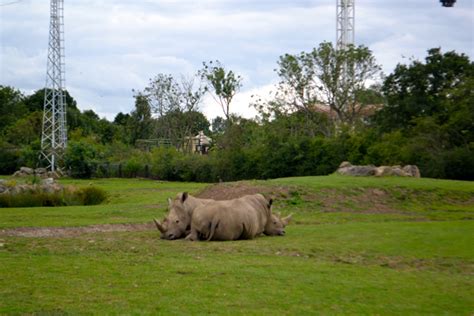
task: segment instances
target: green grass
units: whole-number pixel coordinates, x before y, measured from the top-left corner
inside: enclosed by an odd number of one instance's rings
[[[60,183],[68,185],[86,186],[90,184],[108,191],[108,199],[103,205],[87,206],[55,207],[31,208],[0,209],[0,228],[6,228],[36,226],[77,226],[112,223],[140,223],[149,221],[154,217],[161,217],[166,213],[167,203],[167,198],[175,196],[178,192],[187,191],[194,193],[205,187],[205,184],[189,183],[178,183],[133,179],[108,179],[104,180],[61,180]]]
[[[330,176],[245,182],[264,186],[289,187],[290,195],[276,200],[275,209],[285,213],[293,212],[295,222],[288,227],[286,237],[263,237],[248,241],[198,243],[160,240],[157,231],[92,233],[72,237],[32,238],[0,236],[0,314],[152,314],[171,315],[194,314],[251,315],[273,314],[284,315],[315,314],[378,314],[382,315],[433,314],[472,315],[474,310],[474,222],[470,219],[474,212],[474,185],[469,182],[424,179],[374,178],[349,178]],[[91,182],[109,192],[107,204],[91,207],[0,209],[0,228],[32,226],[75,226],[105,223],[149,222],[152,217],[163,214],[167,199],[180,191],[199,192],[206,184],[173,183],[144,180],[107,179],[90,181],[61,180],[65,183],[87,186]],[[366,190],[375,188],[387,191],[385,212],[365,212],[379,205],[365,199]],[[336,199],[322,200],[327,194],[333,194]],[[329,209],[333,200],[337,207]]]

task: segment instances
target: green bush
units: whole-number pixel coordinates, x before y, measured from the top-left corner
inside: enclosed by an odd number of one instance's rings
[[[470,146],[458,147],[450,151],[445,152],[444,155],[445,177],[449,179],[472,180],[474,179],[474,143],[470,143]]]
[[[176,161],[181,157],[183,157],[184,153],[178,152],[174,147],[159,147],[153,149],[151,156],[152,168],[152,172],[153,176],[161,180],[180,180],[177,174],[176,169]]]
[[[132,157],[132,158],[125,162],[124,165],[123,170],[125,177],[130,177],[132,178],[137,177],[140,171],[144,170],[144,166],[136,157]]]
[[[85,141],[71,141],[68,145],[65,156],[65,163],[66,167],[70,174],[74,178],[90,178],[92,175],[96,167],[99,154],[99,150],[93,145]]]
[[[81,205],[96,205],[101,203],[106,200],[107,196],[106,192],[102,189],[97,187],[89,186],[90,187],[86,187],[79,189],[76,193],[76,195],[79,199]]]

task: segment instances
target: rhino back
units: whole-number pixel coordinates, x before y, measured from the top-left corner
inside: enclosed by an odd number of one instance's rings
[[[224,240],[251,239],[262,233],[269,215],[269,211],[265,198],[261,195],[253,195],[227,201],[217,201],[206,204],[199,207],[194,211],[192,226],[203,236],[209,236],[209,235],[214,224],[214,233],[211,240]]]

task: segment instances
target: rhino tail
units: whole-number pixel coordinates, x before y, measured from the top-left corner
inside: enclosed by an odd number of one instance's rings
[[[215,233],[216,229],[217,229],[220,222],[219,220],[213,220],[211,223],[209,233],[209,237],[208,235],[207,241],[213,240],[212,239]]]

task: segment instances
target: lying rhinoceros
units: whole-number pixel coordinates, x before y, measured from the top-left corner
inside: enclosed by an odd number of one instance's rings
[[[247,195],[243,197],[231,200],[221,201],[211,201],[195,208],[192,214],[191,227],[191,233],[185,238],[192,241],[199,240],[228,240],[251,239],[263,233],[267,235],[285,235],[284,227],[290,222],[291,215],[282,219],[271,212],[272,199],[268,200],[261,194],[254,195]]]

